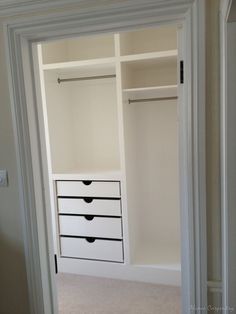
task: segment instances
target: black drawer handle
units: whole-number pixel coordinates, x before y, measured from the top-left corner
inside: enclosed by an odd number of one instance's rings
[[[86,237],[85,240],[90,243],[96,242],[95,241],[96,239],[92,237]]]
[[[93,198],[91,197],[86,197],[82,199],[87,203],[91,203],[93,200]]]
[[[94,218],[94,216],[90,215],[86,215],[84,216],[86,220],[92,221]]]
[[[93,181],[85,180],[83,181],[82,181],[84,185],[90,185],[92,182]]]

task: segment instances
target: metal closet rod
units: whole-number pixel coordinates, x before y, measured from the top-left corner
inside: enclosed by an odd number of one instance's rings
[[[176,96],[172,96],[174,97],[162,97],[154,98],[138,99],[128,99],[128,103],[130,104],[132,103],[145,102],[158,101],[171,100],[175,100],[179,98]]]
[[[114,74],[111,75],[107,75],[93,76],[84,77],[72,78],[63,79],[59,78],[57,80],[58,84],[65,82],[78,81],[89,80],[100,79],[113,78],[117,76]]]

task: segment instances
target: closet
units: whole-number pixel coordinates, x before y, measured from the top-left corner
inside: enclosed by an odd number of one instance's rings
[[[115,34],[103,34],[60,40],[38,45],[38,58],[44,116],[48,164],[51,191],[51,207],[53,224],[54,246],[59,271],[73,273],[167,284],[180,285],[180,233],[178,104],[177,62],[178,58],[177,39],[177,27],[173,25],[163,27],[149,28]]]

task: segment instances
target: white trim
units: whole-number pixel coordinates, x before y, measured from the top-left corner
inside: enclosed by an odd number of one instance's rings
[[[66,0],[68,1],[62,0],[23,0],[19,1],[15,0],[0,0],[0,17],[11,16],[21,13],[25,14],[33,12],[37,12],[40,10],[49,10],[49,9],[53,10],[61,8],[65,8],[68,6],[76,6],[80,5],[82,9],[85,7],[99,7],[100,5],[97,0],[89,0],[89,5],[87,0]],[[106,0],[108,1],[103,1],[103,5],[110,6],[114,8],[119,8],[121,5],[129,7],[134,5],[134,0],[126,0],[125,3],[122,0],[118,1]],[[175,6],[177,0],[148,0],[145,4],[153,4],[162,8],[166,6]],[[182,5],[189,6],[191,0],[183,0],[179,1]],[[143,4],[143,0],[135,0],[135,4],[138,5]]]
[[[228,258],[228,198],[227,175],[227,105],[227,95],[226,91],[227,81],[227,74],[226,76],[227,68],[227,22],[230,10],[232,4],[232,0],[221,0],[220,21],[220,48],[221,46],[220,54],[220,58],[221,84],[220,88],[221,108],[221,121],[220,119],[221,127],[220,135],[221,139],[221,195],[221,218],[222,240],[222,303],[223,313],[226,314],[228,313],[229,299],[229,284],[228,280],[229,276],[228,263],[229,263]]]
[[[36,105],[36,93],[33,74],[32,49],[31,44],[40,40],[46,40],[78,34],[87,34],[111,31],[119,31],[125,29],[178,21],[184,21],[187,32],[185,42],[192,49],[186,49],[186,75],[188,75],[185,85],[190,106],[186,106],[184,119],[185,127],[184,144],[183,148],[186,156],[184,166],[185,172],[182,178],[183,188],[182,192],[183,204],[183,211],[186,215],[188,229],[185,233],[183,249],[183,269],[187,270],[183,277],[185,289],[189,289],[183,307],[183,313],[190,313],[192,306],[199,309],[196,313],[203,313],[201,308],[207,308],[206,251],[206,233],[205,226],[206,222],[205,203],[205,120],[204,116],[205,104],[205,92],[204,87],[205,77],[204,68],[205,62],[204,29],[205,25],[204,18],[205,13],[204,0],[195,0],[194,4],[183,1],[168,1],[145,3],[138,1],[128,1],[128,6],[122,3],[107,7],[103,6],[82,10],[78,7],[72,11],[27,19],[12,20],[5,23],[6,42],[8,59],[9,81],[11,96],[13,120],[15,131],[16,146],[18,154],[18,167],[21,190],[21,208],[23,215],[25,251],[32,313],[45,314],[56,313],[55,305],[53,301],[53,289],[52,260],[48,258],[52,240],[52,236],[47,225],[48,219],[44,204],[48,204],[48,195],[45,195],[44,185],[47,179],[42,163],[46,163],[45,157],[41,153],[44,149],[45,144],[40,137],[39,119]],[[37,160],[32,160],[32,154],[37,153]],[[39,211],[39,203],[44,210]],[[42,226],[45,233],[40,230]]]
[[[205,64],[205,1],[200,0],[192,5],[195,6],[194,11],[193,20],[195,24],[194,31],[197,33],[195,35],[198,39],[193,42],[193,75],[195,75],[194,81],[196,85],[193,89],[193,95],[196,106],[193,107],[193,126],[196,131],[192,133],[194,137],[193,142],[193,147],[194,151],[193,156],[193,166],[196,170],[193,172],[194,180],[194,195],[195,209],[194,213],[195,215],[194,219],[195,223],[194,227],[195,229],[195,255],[196,268],[195,270],[197,277],[195,278],[196,282],[196,292],[197,304],[203,304],[207,305],[207,270],[206,263],[207,249],[206,214],[206,189],[205,172],[206,174],[205,166],[205,152],[206,140],[205,136],[206,132],[205,121],[205,73],[206,69]],[[206,309],[199,312],[203,313],[206,312]]]

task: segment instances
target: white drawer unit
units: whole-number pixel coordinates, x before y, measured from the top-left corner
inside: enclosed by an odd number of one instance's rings
[[[117,181],[95,181],[86,180],[82,181],[57,181],[57,196],[91,197],[114,198],[119,198],[120,196],[120,183]]]
[[[124,258],[123,253],[123,239],[120,182],[116,181],[85,180],[59,180],[55,181],[56,185],[58,224],[58,235],[61,257],[67,258],[90,259],[104,261],[123,262]]]
[[[94,215],[115,216],[121,216],[121,201],[118,199],[95,199],[90,197],[86,197],[84,198],[58,198],[58,209],[59,213],[69,214],[86,215]]]
[[[122,239],[122,227],[121,218],[104,217],[90,216],[75,216],[59,215],[59,227],[61,235],[78,236],[89,237],[108,238],[115,239]]]
[[[123,246],[122,241],[116,240],[105,240],[101,239],[83,238],[79,238],[61,237],[61,257],[70,257],[88,259],[107,261],[119,262],[123,262]]]

